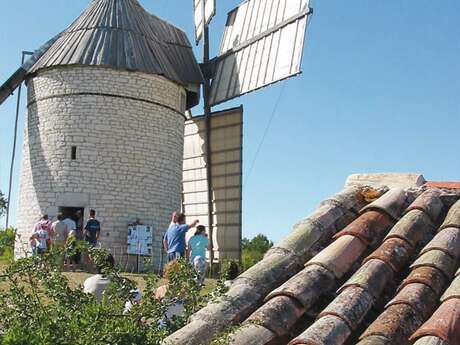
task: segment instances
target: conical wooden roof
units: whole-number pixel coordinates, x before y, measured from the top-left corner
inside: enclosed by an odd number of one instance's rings
[[[59,38],[33,66],[29,73],[33,73],[41,69],[55,66],[74,65],[106,66],[122,70],[129,70],[161,75],[186,87],[194,84],[195,93],[197,89],[196,84],[202,83],[202,74],[193,53],[191,45],[186,35],[183,31],[161,19],[148,13],[136,0],[93,0],[85,11],[63,32]]]

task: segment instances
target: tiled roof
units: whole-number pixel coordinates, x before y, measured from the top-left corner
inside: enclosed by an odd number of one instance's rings
[[[323,202],[315,212],[295,226],[293,232],[279,244],[268,252],[262,261],[238,277],[226,295],[216,302],[212,302],[193,316],[188,325],[167,338],[165,344],[188,345],[208,344],[212,338],[234,325],[228,344],[239,345],[285,344],[318,345],[406,345],[415,341],[417,345],[460,345],[460,193],[457,189],[439,188],[413,185],[388,188],[383,181],[380,186],[350,185],[337,195]]]

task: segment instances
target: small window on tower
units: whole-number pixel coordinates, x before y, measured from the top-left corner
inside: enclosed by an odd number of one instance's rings
[[[76,160],[77,152],[77,148],[76,146],[72,146],[71,149],[71,160]]]

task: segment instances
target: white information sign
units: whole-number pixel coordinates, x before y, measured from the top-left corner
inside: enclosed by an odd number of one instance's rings
[[[130,225],[128,228],[128,248],[127,250],[128,254],[146,256],[152,256],[153,234],[153,227],[149,225]]]

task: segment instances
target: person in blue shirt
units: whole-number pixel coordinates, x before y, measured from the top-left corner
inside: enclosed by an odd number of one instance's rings
[[[189,259],[190,263],[194,268],[198,274],[198,279],[197,284],[202,285],[203,284],[206,272],[207,267],[206,260],[206,249],[211,250],[209,240],[207,236],[205,226],[199,225],[194,235],[189,239],[187,248],[187,252]]]
[[[89,213],[90,216],[84,229],[84,235],[85,239],[92,247],[96,246],[100,236],[101,227],[99,221],[95,219],[96,213],[95,209],[91,209]]]
[[[164,237],[163,242],[164,249],[167,251],[168,257],[168,262],[172,261],[185,256],[186,245],[186,241],[185,237],[188,230],[196,226],[199,222],[199,220],[196,220],[188,226],[185,222],[185,215],[182,213],[173,213],[173,221],[169,227]]]

